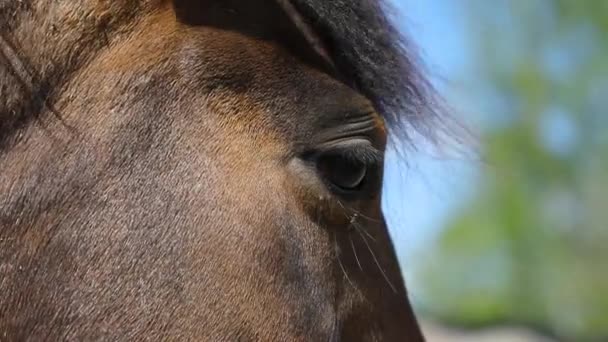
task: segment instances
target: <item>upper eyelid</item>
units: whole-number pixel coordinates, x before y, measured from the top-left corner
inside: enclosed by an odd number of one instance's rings
[[[350,143],[346,142],[342,144],[338,143],[327,145],[322,145],[312,150],[310,150],[304,154],[305,159],[315,159],[317,156],[327,154],[339,154],[344,157],[360,162],[366,165],[370,165],[379,164],[383,161],[384,157],[383,153],[378,149],[372,145],[370,141],[366,139],[356,139],[359,141]]]
[[[360,137],[372,136],[375,129],[377,129],[376,124],[376,120],[370,116],[365,116],[354,121],[343,123],[332,128],[326,130],[316,137],[318,141],[337,140]]]

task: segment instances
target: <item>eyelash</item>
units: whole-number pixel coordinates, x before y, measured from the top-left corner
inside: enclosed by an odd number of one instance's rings
[[[330,153],[338,154],[345,158],[355,162],[361,163],[369,167],[372,167],[379,164],[383,162],[383,156],[381,152],[372,146],[364,146],[358,145],[356,146],[351,146],[347,148],[336,148]]]
[[[370,167],[383,163],[383,154],[376,148],[370,145],[352,145],[350,146],[340,146],[324,149],[314,150],[308,151],[302,154],[302,159],[314,162],[318,157],[327,154],[339,155],[354,162],[358,162]]]

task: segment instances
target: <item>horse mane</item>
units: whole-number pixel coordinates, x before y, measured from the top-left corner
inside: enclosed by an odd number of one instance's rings
[[[445,113],[442,109],[440,99],[430,83],[421,72],[421,66],[408,39],[392,23],[389,16],[391,9],[383,0],[291,0],[292,6],[296,8],[321,41],[334,66],[344,81],[370,99],[388,124],[389,131],[397,138],[401,138],[413,145],[411,128],[421,136],[435,142],[448,127]]]

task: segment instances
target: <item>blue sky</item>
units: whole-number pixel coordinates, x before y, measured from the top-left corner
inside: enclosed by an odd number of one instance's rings
[[[479,20],[471,20],[469,16],[475,3],[468,0],[391,0],[397,12],[395,20],[399,28],[405,32],[418,47],[434,84],[454,109],[456,116],[475,131],[481,128],[490,129],[517,113],[512,110],[505,111],[504,101],[499,93],[493,93],[493,87],[483,69],[477,67],[478,49],[475,32],[487,29]],[[464,156],[437,157],[433,150],[407,155],[407,161],[400,160],[388,151],[384,189],[384,209],[395,244],[407,277],[410,270],[416,266],[416,251],[423,251],[433,243],[433,239],[444,228],[452,213],[467,205],[467,201],[476,190],[480,164]],[[538,134],[541,144],[550,152],[556,155],[572,153],[581,135],[569,112],[557,101],[543,116]],[[593,50],[593,35],[584,30],[577,30],[567,41],[557,40],[556,46],[550,45],[540,62],[546,67],[549,75],[557,79],[566,79],[576,70],[575,66],[586,60],[580,56]],[[500,37],[509,52],[502,62],[513,63],[531,54],[528,47],[527,33],[512,27]],[[493,20],[512,22],[515,14],[508,10],[508,0],[496,0],[491,7]],[[539,15],[537,20],[550,20]]]
[[[456,161],[438,158],[428,151],[407,155],[407,164],[388,151],[384,189],[384,208],[396,248],[407,277],[410,269],[407,265],[414,263],[415,251],[425,248],[443,227],[450,213],[457,209],[457,203],[462,203],[470,191],[471,163],[466,161]],[[393,0],[393,4],[397,12],[396,23],[417,45],[429,71],[433,82],[446,98],[456,100],[455,107],[460,102],[465,103],[466,99],[458,96],[454,90],[456,80],[462,79],[472,67],[469,63],[472,59],[469,54],[467,28],[464,22],[464,15],[460,9],[458,0],[435,0],[431,1],[411,0]]]

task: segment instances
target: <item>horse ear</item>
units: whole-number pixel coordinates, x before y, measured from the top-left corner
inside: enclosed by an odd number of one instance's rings
[[[273,41],[285,48],[297,57],[308,63],[320,68],[324,71],[333,74],[335,73],[333,63],[327,50],[320,39],[306,20],[292,4],[290,0],[172,0],[177,19],[188,25],[197,26],[210,26],[238,32],[261,39]]]

